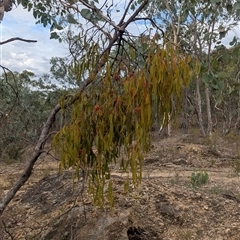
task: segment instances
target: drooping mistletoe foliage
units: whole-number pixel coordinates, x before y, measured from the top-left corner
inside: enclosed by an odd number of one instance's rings
[[[103,205],[103,199],[104,187],[107,182],[109,193],[112,193],[112,185],[110,173],[111,165],[118,163],[123,171],[129,171],[135,186],[141,179],[143,153],[148,151],[150,146],[150,138],[149,131],[152,126],[152,108],[155,103],[158,107],[159,116],[171,111],[171,96],[174,95],[180,103],[181,91],[184,85],[188,84],[190,79],[188,63],[190,59],[186,56],[176,53],[171,44],[158,45],[155,41],[152,40],[150,49],[156,49],[147,53],[146,63],[144,67],[135,69],[132,63],[136,62],[136,54],[134,49],[129,49],[129,55],[130,59],[114,59],[114,63],[109,59],[104,67],[93,79],[96,83],[89,86],[86,91],[79,93],[79,98],[74,104],[71,116],[71,121],[54,137],[54,146],[61,152],[61,167],[66,168],[72,166],[76,166],[76,175],[79,176],[80,170],[83,170],[89,180],[89,189],[93,194],[95,202],[100,205]],[[80,78],[88,72],[88,74],[94,74],[88,71],[90,66],[96,65],[94,58],[85,58],[85,61],[74,63],[74,68],[76,75]],[[99,49],[96,45],[92,47],[97,55]],[[109,195],[112,204],[112,194]],[[169,120],[165,119],[165,124]]]
[[[143,153],[149,150],[150,140],[149,131],[152,125],[152,108],[157,106],[158,114],[166,125],[168,121],[168,114],[172,111],[171,100],[173,96],[180,103],[182,87],[190,81],[188,64],[190,60],[187,56],[182,55],[171,43],[167,43],[165,38],[159,39],[160,34],[164,35],[164,31],[157,26],[150,18],[142,18],[142,13],[148,6],[150,0],[137,0],[123,1],[124,5],[108,1],[101,2],[97,0],[91,1],[86,0],[72,1],[50,1],[19,0],[23,6],[29,9],[33,9],[33,13],[36,19],[45,26],[50,24],[53,38],[59,37],[55,29],[59,30],[63,28],[66,21],[70,24],[74,24],[74,29],[82,29],[75,34],[67,34],[71,39],[69,46],[73,64],[68,68],[74,73],[80,88],[79,92],[71,96],[64,96],[60,102],[63,112],[67,107],[72,110],[70,119],[54,137],[53,145],[57,153],[61,155],[61,168],[75,167],[77,177],[81,172],[88,181],[90,190],[94,197],[95,203],[104,206],[104,186],[108,185],[110,203],[113,203],[111,173],[111,165],[118,162],[122,170],[129,173],[136,187],[141,179]],[[128,31],[128,27],[139,21],[145,22],[147,30],[140,33],[136,36]],[[113,12],[121,12],[117,19],[113,16]],[[156,36],[151,32],[152,26],[155,30]],[[85,22],[87,27],[83,27]]]

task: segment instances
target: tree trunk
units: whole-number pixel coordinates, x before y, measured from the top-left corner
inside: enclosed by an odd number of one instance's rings
[[[188,92],[186,88],[183,90],[182,105],[182,121],[180,127],[184,129],[188,129],[189,125],[188,127],[189,123],[188,110]]]
[[[237,119],[234,125],[235,132],[236,131],[237,131],[240,121],[240,92],[239,90],[238,100],[237,115]]]
[[[210,135],[212,134],[213,124],[212,122],[211,109],[210,97],[209,88],[206,87],[205,90],[206,101],[207,113],[208,126],[207,130],[207,134]]]
[[[199,125],[201,130],[202,135],[204,136],[206,135],[203,123],[202,112],[202,108],[200,89],[199,84],[200,86],[200,81],[199,76],[197,76],[196,81],[196,106],[198,118]]]

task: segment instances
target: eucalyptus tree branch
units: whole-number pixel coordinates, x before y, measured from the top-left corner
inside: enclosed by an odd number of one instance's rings
[[[177,37],[179,35],[181,26],[181,14],[178,15],[177,28],[177,33],[176,31]],[[180,14],[182,12],[182,8],[183,6],[181,3],[180,10]]]
[[[13,38],[11,38],[5,41],[1,42],[0,41],[0,45],[2,45],[13,41],[17,41],[16,40],[30,43],[35,43],[38,41],[36,40],[30,40],[17,37]]]
[[[161,31],[161,32],[163,36],[164,39],[165,35],[165,32],[159,27],[157,25],[154,21],[154,20],[148,17],[138,17],[137,19],[137,17],[133,19],[132,22],[137,21],[143,20],[148,21],[150,21],[152,25],[160,31]],[[169,40],[169,39],[166,38],[166,40],[170,41]]]
[[[110,24],[110,25],[116,29],[121,30],[121,28],[112,21],[107,18],[102,12],[102,11],[95,6],[91,5],[86,2],[82,0],[78,1],[83,4],[83,5],[89,9],[90,9],[94,12],[95,12],[101,16],[103,20]],[[64,7],[75,10],[76,11],[79,13],[80,13],[80,11],[78,7],[78,6],[68,2],[64,2],[61,0],[60,1]],[[87,20],[89,20],[88,18]]]
[[[174,23],[174,21],[171,8],[170,9],[169,2],[167,1],[165,1],[166,8],[168,9],[171,20],[171,24],[170,22],[174,36],[176,35],[176,29],[173,23]]]
[[[99,26],[91,20],[89,18],[89,23],[90,21],[93,25],[95,27],[100,31],[107,37],[110,39],[112,38],[111,34],[103,30],[103,27],[105,26],[106,22],[104,25],[104,26],[100,27],[101,26]]]
[[[137,16],[149,2],[149,0],[143,0],[141,5],[139,7],[129,18],[126,22],[126,23],[123,24],[122,29],[125,29],[130,23],[134,21],[134,20]]]
[[[121,26],[123,23],[127,13],[129,9],[131,4],[132,4],[133,0],[130,0],[127,6],[121,19],[118,25]]]
[[[17,91],[15,89],[12,85],[8,80],[8,78],[7,71],[11,73],[12,76],[15,83],[17,89],[17,87],[16,80],[13,72],[8,68],[1,65],[0,66],[2,69],[4,73],[6,84],[7,82],[7,86],[8,84],[12,90],[13,91],[15,96],[16,96],[16,98],[18,101],[19,103],[19,99],[18,88]]]

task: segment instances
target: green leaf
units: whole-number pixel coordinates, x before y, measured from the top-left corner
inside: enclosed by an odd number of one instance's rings
[[[220,39],[224,38],[225,37],[227,32],[225,31],[223,32],[219,32],[219,35]]]
[[[240,2],[236,2],[234,5],[234,9],[236,10],[240,10]]]
[[[216,100],[216,106],[221,104],[223,100],[223,97],[221,96],[217,98],[219,99]]]
[[[207,41],[209,40],[210,36],[211,35],[207,32],[204,36],[204,40]]]
[[[223,91],[225,86],[224,87],[224,82],[223,81],[219,81],[218,84],[218,89],[221,91]]]
[[[208,74],[206,73],[204,74],[203,75],[202,80],[204,84],[208,87],[209,87],[210,78]]]
[[[55,32],[51,32],[50,40],[51,39],[58,39],[59,37],[59,35]]]
[[[36,20],[38,13],[36,10],[33,10],[33,15]]]
[[[227,10],[228,12],[232,12],[233,7],[231,3],[228,3],[226,7],[227,7]]]
[[[24,7],[22,8],[27,8],[27,6],[29,2],[28,0],[19,0],[17,1],[19,6],[20,4]]]
[[[228,93],[230,94],[235,91],[235,87],[233,87],[229,86]]]
[[[33,4],[31,3],[29,3],[28,6],[28,12],[30,12],[32,8]]]
[[[139,67],[142,68],[146,67],[146,63],[142,58],[139,62]]]
[[[90,10],[88,9],[82,9],[80,13],[82,16],[83,17],[86,19],[89,19],[87,20],[91,19],[91,17],[92,15]]]
[[[229,43],[231,47],[232,46],[236,44],[237,44],[237,40],[236,36],[234,36],[232,41]]]
[[[130,8],[130,9],[134,11],[135,9],[135,5],[133,3]]]
[[[67,21],[71,24],[77,24],[77,22],[74,18],[72,14],[68,14],[67,17]]]

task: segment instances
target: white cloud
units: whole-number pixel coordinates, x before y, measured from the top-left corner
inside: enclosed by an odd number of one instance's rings
[[[222,39],[222,43],[227,47],[232,47],[229,44],[233,39],[235,36],[238,40],[239,42],[240,36],[240,25],[238,25],[236,26],[230,31],[228,33],[225,38]]]
[[[35,24],[36,22],[31,12],[28,12],[27,9],[23,9],[22,6],[18,6],[18,7],[9,12],[5,13],[3,21],[0,24],[0,41],[4,41],[11,38],[18,37],[26,39],[37,40],[37,43],[29,43],[18,41],[14,41],[0,46],[0,64],[14,71],[20,72],[26,69],[33,72],[39,76],[45,73],[49,72],[50,66],[49,62],[51,58],[56,56],[63,57],[68,54],[67,47],[55,40],[50,40],[50,34],[49,27],[44,28],[41,24]],[[112,14],[111,18],[117,22],[121,19],[124,9],[126,6],[127,1],[123,0],[118,1],[114,1],[111,14]],[[146,28],[142,25],[134,24],[129,24],[128,31],[136,36]],[[100,5],[106,1],[100,0]],[[116,11],[118,8],[119,12]]]
[[[62,57],[67,54],[67,50],[62,44],[55,40],[50,40],[50,32],[48,27],[44,28],[41,24],[35,24],[36,21],[30,12],[20,6],[16,8],[9,12],[5,13],[3,21],[0,24],[0,40],[1,42],[11,38],[18,37],[26,39],[37,40],[37,43],[28,43],[19,41],[15,41],[2,45],[0,49],[0,64],[14,71],[20,72],[27,69],[27,70],[32,71],[39,76],[45,73],[49,72],[50,66],[49,62],[52,57],[58,56]]]
[[[44,28],[41,24],[35,24],[36,21],[30,12],[20,6],[9,12],[5,13],[3,21],[0,24],[0,41],[4,41],[10,38],[17,37],[28,39],[37,40],[37,43],[30,43],[15,41],[0,46],[0,64],[14,71],[20,72],[26,69],[33,72],[39,76],[45,73],[49,72],[50,66],[49,62],[51,58],[56,56],[63,57],[68,54],[67,47],[55,40],[50,40],[50,34],[49,27]],[[111,17],[116,23],[121,19],[124,9],[126,6],[127,1],[120,0],[118,1],[113,1],[114,5]],[[138,22],[129,25],[127,30],[133,35],[137,35],[143,32],[146,28],[145,24]],[[223,41],[225,45],[228,45],[236,32],[240,32],[238,27],[235,32],[230,32]],[[105,14],[107,9],[102,9]],[[100,0],[101,5],[104,1],[105,0]],[[117,7],[114,4],[118,2]],[[119,12],[116,11],[118,8]]]

